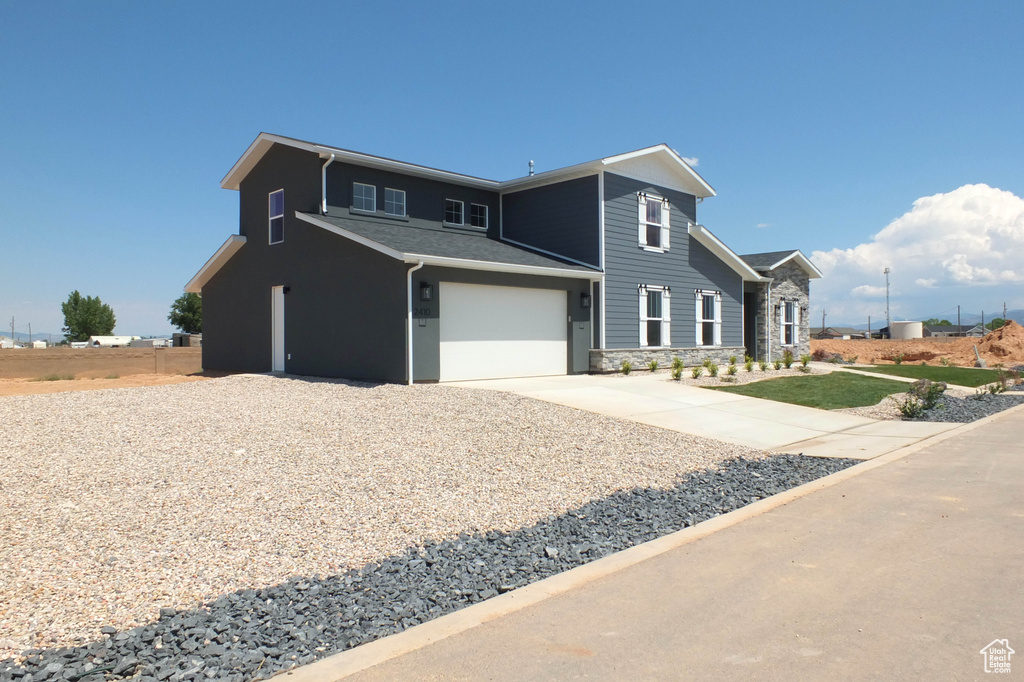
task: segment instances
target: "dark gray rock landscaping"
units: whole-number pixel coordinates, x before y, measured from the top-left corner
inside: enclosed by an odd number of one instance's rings
[[[853,465],[857,460],[782,455],[761,459],[732,459],[717,468],[691,473],[670,489],[637,489],[618,493],[510,533],[488,532],[409,549],[405,553],[336,576],[296,578],[268,588],[244,590],[222,596],[191,612],[162,609],[157,622],[130,630],[102,629],[103,638],[79,647],[27,651],[23,662],[0,661],[0,682],[54,680],[93,682],[131,678],[143,682],[217,679],[238,681],[267,678],[273,674],[402,630],[626,548],[684,528]]]
[[[905,421],[919,421],[965,423],[976,421],[1021,404],[1024,399],[1024,395],[1008,395],[1010,391],[1018,392],[1022,390],[1024,386],[1007,387],[1007,393],[998,395],[982,394],[965,398],[943,395],[934,408],[926,410],[919,416]]]

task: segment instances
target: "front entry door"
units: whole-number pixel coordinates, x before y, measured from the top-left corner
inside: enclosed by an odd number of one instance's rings
[[[274,286],[272,290],[272,371],[279,372],[285,372],[285,357],[284,314],[285,297],[283,286]]]
[[[756,301],[756,294],[751,292],[744,292],[743,297],[744,343],[746,355],[750,357],[758,360],[756,343],[757,339],[757,329],[756,320],[757,316]]]

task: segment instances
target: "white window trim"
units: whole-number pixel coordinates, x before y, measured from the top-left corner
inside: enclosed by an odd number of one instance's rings
[[[268,193],[268,243],[271,245],[283,243],[284,239],[284,189],[282,188]],[[271,215],[270,213],[274,195],[280,193],[282,198],[281,205],[282,206],[280,214]],[[273,233],[272,229],[273,219],[280,218],[282,223],[281,234],[281,239],[277,241],[273,241]]]
[[[671,293],[670,288],[666,286],[640,284],[638,288],[639,300],[639,347],[654,348],[671,348]],[[649,345],[647,335],[647,323],[652,319],[647,316],[648,291],[658,291],[662,294],[661,344],[657,346]]]
[[[463,201],[445,198],[445,202],[443,220],[443,225],[461,227],[465,226],[465,205]],[[461,221],[457,223],[448,221],[447,218],[447,202],[457,203],[460,207],[460,215]]]
[[[405,190],[402,190],[393,188],[385,187],[384,204],[384,214],[388,216],[397,217],[407,217],[407,195]],[[388,211],[388,204],[387,195],[388,191],[400,193],[402,197],[402,213],[393,213]]]
[[[489,228],[489,206],[485,204],[471,203],[470,226],[479,229],[485,230]],[[480,226],[472,224],[472,207],[480,207],[484,209],[484,225]]]
[[[799,335],[800,309],[797,301],[789,300],[780,300],[780,315],[779,338],[781,347],[791,348],[799,345]],[[793,343],[789,344],[785,344],[785,328],[787,324],[793,324]],[[788,305],[793,305],[793,320],[787,323],[786,309]]]
[[[670,247],[670,225],[671,205],[668,199],[652,194],[648,194],[644,192],[638,192],[638,243],[644,250],[661,253],[669,251]],[[660,233],[660,245],[656,246],[647,244],[647,229],[649,225],[657,225],[657,223],[647,223],[647,205],[648,201],[658,201],[662,202]]]
[[[352,210],[367,213],[377,213],[377,203],[376,186],[372,184],[357,182],[353,182],[352,201]],[[373,192],[373,210],[355,207],[355,187],[369,187]]]
[[[695,346],[708,348],[715,347],[721,347],[721,322],[722,296],[720,291],[697,289],[695,293]],[[714,296],[714,319],[710,320],[703,317],[703,300],[705,296]],[[713,322],[713,344],[709,346],[703,343],[703,326],[704,322]]]

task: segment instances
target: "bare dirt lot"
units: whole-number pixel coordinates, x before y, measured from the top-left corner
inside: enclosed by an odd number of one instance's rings
[[[990,368],[1000,364],[1010,367],[1024,363],[1024,327],[1011,321],[1004,327],[979,338],[892,340],[811,340],[811,352],[819,350],[829,353],[839,353],[847,361],[855,357],[859,363],[877,364],[892,363],[898,354],[903,354],[902,362],[941,364],[944,358],[948,363],[958,366],[971,367],[975,364],[974,346]]]
[[[208,377],[192,375],[138,374],[124,377],[62,380],[51,381],[32,379],[0,379],[0,396],[30,395],[118,388],[128,388],[169,385],[203,380]]]

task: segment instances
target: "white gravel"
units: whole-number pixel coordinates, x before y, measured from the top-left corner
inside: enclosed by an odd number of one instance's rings
[[[640,486],[670,488],[682,474],[735,456],[760,457],[766,453],[502,393],[447,386],[374,386],[262,376],[238,376],[181,385],[0,398],[0,660],[30,647],[68,645],[98,637],[100,626],[130,627],[157,619],[159,607],[190,608],[225,591],[276,584],[292,576],[326,575],[388,556],[412,544],[482,529],[511,530],[619,490]]]

